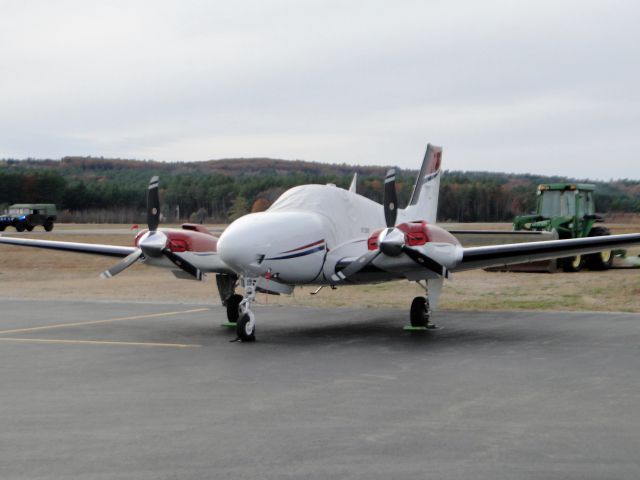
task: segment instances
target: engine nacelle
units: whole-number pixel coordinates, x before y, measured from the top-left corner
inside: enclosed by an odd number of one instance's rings
[[[217,238],[212,235],[207,231],[200,228],[197,229],[187,228],[175,229],[164,228],[159,230],[167,236],[167,246],[172,252],[180,253],[181,252],[217,252]],[[142,236],[149,231],[146,229],[139,232],[135,238],[134,245],[137,247]]]
[[[421,246],[431,242],[438,243],[446,243],[454,245],[460,245],[460,243],[451,233],[436,225],[428,225],[426,221],[420,222],[409,222],[398,224],[395,228],[403,232],[405,237],[405,244],[408,246]],[[379,247],[379,239],[380,235],[385,229],[380,229],[373,232],[368,239],[367,244],[369,250],[377,250]]]

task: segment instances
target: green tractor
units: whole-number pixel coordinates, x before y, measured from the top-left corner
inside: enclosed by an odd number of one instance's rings
[[[537,193],[537,203],[536,214],[515,217],[512,228],[516,231],[539,231],[556,232],[560,239],[580,238],[610,235],[609,228],[594,225],[603,221],[603,217],[595,213],[594,193],[595,185],[589,184],[552,183],[539,185]],[[566,272],[577,272],[586,267],[592,270],[608,270],[612,265],[614,256],[612,251],[600,252],[602,253],[559,259],[557,266],[562,268]]]

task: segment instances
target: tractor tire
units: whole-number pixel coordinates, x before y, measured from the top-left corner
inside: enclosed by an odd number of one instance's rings
[[[590,270],[601,271],[607,270],[611,268],[613,263],[614,257],[612,250],[608,250],[599,253],[588,255],[586,258],[586,265]],[[606,236],[610,235],[609,229],[605,227],[593,227],[588,237],[593,237]]]
[[[563,272],[574,273],[580,272],[583,268],[585,263],[585,257],[581,255],[576,255],[578,256],[563,258],[561,261]]]

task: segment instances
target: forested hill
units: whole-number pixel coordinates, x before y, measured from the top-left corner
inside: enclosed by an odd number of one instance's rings
[[[384,175],[388,167],[364,166],[257,158],[246,158],[179,163],[82,157],[67,157],[60,160],[0,160],[0,208],[12,203],[35,202],[57,203],[65,220],[119,222],[138,222],[144,219],[146,184],[151,176],[160,175],[162,211],[169,221],[190,219],[194,221],[227,221],[247,212],[264,210],[284,191],[292,186],[309,183],[332,183],[347,188],[355,171],[359,174],[358,192],[377,201],[381,201]],[[464,221],[510,221],[514,215],[534,210],[536,188],[539,183],[589,180],[502,173],[446,171],[442,178],[439,215],[441,220]],[[640,212],[640,181],[618,180],[609,182],[590,182],[597,184],[597,207],[600,212]],[[396,178],[400,205],[408,202],[417,170],[400,170]]]

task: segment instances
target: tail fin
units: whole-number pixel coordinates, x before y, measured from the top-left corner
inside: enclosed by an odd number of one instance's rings
[[[438,200],[440,183],[441,169],[442,148],[428,144],[422,165],[414,187],[412,195],[408,205],[404,211],[404,216],[408,221],[419,220],[425,220],[429,223],[435,223],[437,214]]]

